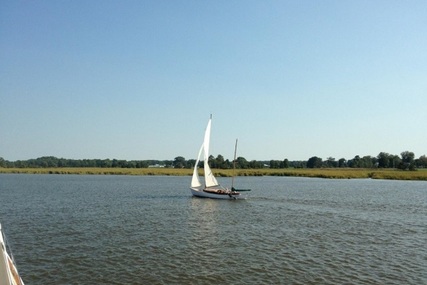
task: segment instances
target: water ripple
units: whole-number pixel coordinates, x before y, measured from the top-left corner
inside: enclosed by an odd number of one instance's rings
[[[248,201],[220,201],[192,198],[189,194],[187,177],[33,176],[2,175],[0,181],[0,218],[14,249],[14,253],[25,284],[426,284],[427,195],[424,184],[368,180],[346,181],[286,178],[246,178],[238,181],[242,187],[254,189]]]

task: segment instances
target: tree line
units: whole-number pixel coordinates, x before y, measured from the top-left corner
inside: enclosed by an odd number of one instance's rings
[[[427,157],[423,155],[416,159],[413,152],[407,151],[403,151],[400,156],[395,155],[384,152],[379,153],[376,157],[369,156],[365,156],[361,157],[357,155],[352,160],[346,160],[342,158],[337,161],[335,158],[330,157],[325,160],[315,156],[310,158],[307,162],[306,165],[307,168],[315,168],[328,167],[332,168],[336,167],[363,168],[394,168],[404,170],[415,170],[419,168],[427,168]]]
[[[379,153],[376,157],[368,156],[361,157],[358,155],[351,159],[347,160],[343,158],[337,160],[333,157],[329,157],[324,160],[316,156],[311,157],[307,160],[299,161],[289,161],[288,159],[259,161],[255,160],[248,161],[243,157],[238,157],[235,162],[226,159],[221,155],[209,157],[209,164],[211,168],[222,169],[231,169],[235,167],[238,169],[251,169],[272,168],[276,169],[285,168],[393,168],[405,170],[415,170],[419,168],[427,168],[427,157],[423,155],[415,159],[415,153],[408,151],[404,151],[399,156],[383,152]],[[174,160],[133,160],[129,161],[125,160],[109,159],[71,159],[59,158],[51,156],[47,156],[34,159],[11,161],[6,160],[0,157],[0,167],[7,168],[46,168],[69,167],[73,168],[82,167],[117,168],[143,168],[156,167],[179,168],[193,168],[196,162],[195,158],[188,160],[181,156],[177,156]],[[201,160],[198,167],[203,168],[203,163]]]

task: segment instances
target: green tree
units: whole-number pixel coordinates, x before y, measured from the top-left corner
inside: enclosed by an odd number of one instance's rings
[[[195,159],[189,159],[187,162],[187,168],[194,168],[196,161]]]
[[[375,164],[376,163],[376,159],[370,156],[363,156],[365,157],[361,158],[359,165],[359,167],[364,168],[372,168]]]
[[[427,168],[427,157],[424,155],[421,156],[417,159],[415,160],[415,164],[417,168]]]
[[[223,156],[219,154],[215,160],[216,168],[224,169],[226,168],[225,163],[224,157]]]
[[[232,162],[228,159],[226,159],[224,163],[224,169],[231,169],[233,166]]]
[[[415,165],[414,160],[415,156],[413,152],[405,151],[401,153],[401,156],[402,160],[399,166],[400,169],[407,170],[415,170]]]
[[[390,161],[389,163],[390,167],[394,168],[398,168],[398,167],[402,161],[400,157],[396,155],[391,155],[390,157]]]
[[[345,158],[342,158],[338,160],[338,167],[343,168],[341,167],[345,167],[347,166],[347,162]]]
[[[6,165],[6,163],[3,157],[0,157],[0,167],[5,167]]]
[[[348,162],[349,166],[349,167],[354,168],[359,168],[361,164],[361,159],[359,155],[356,155],[353,159]]]
[[[309,158],[309,160],[307,162],[307,168],[318,168],[322,167],[322,159],[316,156]]]
[[[275,169],[280,168],[280,161],[276,160],[270,160],[270,168]]]
[[[381,168],[388,168],[393,166],[389,164],[392,163],[392,156],[388,153],[384,152],[380,152],[377,157],[378,161],[378,167]]]
[[[404,163],[412,163],[414,160],[415,156],[413,152],[405,151],[401,153],[402,161]]]
[[[184,157],[180,156],[176,157],[175,158],[173,164],[174,168],[184,168],[186,165],[186,161]]]
[[[280,168],[289,168],[289,163],[288,159],[284,159],[280,164]]]
[[[263,163],[259,161],[253,160],[249,162],[249,168],[254,169],[259,169],[264,167]]]
[[[325,162],[325,166],[331,168],[333,168],[338,166],[338,162],[334,159],[336,158],[330,157],[329,156]]]
[[[208,159],[208,163],[211,168],[216,168],[216,160],[214,156],[212,155],[210,155]]]
[[[245,169],[249,168],[249,162],[243,157],[238,157],[236,160],[236,168]]]

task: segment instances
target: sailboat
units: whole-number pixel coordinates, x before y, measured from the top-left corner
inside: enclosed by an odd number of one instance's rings
[[[193,172],[190,189],[193,195],[198,197],[218,199],[246,199],[241,193],[237,191],[233,191],[229,189],[225,188],[219,184],[212,172],[208,162],[209,158],[209,152],[210,138],[212,119],[212,115],[211,115],[206,128],[204,136],[204,141],[200,148]],[[198,171],[198,165],[201,158],[203,152],[204,166],[204,186],[202,183],[199,176]]]
[[[11,257],[8,253],[6,249],[6,245],[5,238],[2,231],[1,224],[0,225],[0,285],[25,285],[18,273],[17,268],[15,263]]]

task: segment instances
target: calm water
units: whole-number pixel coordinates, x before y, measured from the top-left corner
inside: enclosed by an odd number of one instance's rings
[[[427,284],[427,182],[413,182],[369,180],[331,180],[277,177],[239,177],[235,180],[239,188],[253,188],[250,198],[244,201],[226,201],[192,198],[188,187],[191,177],[74,176],[70,175],[0,175],[0,218],[25,284],[296,284]],[[221,179],[222,184],[229,185],[231,179]]]

